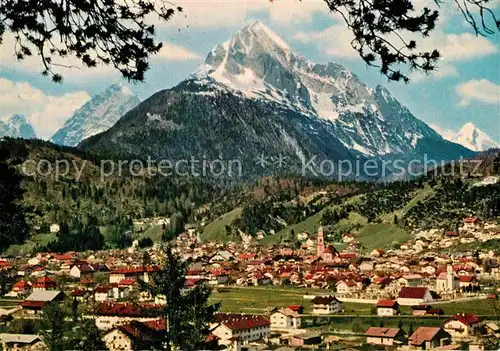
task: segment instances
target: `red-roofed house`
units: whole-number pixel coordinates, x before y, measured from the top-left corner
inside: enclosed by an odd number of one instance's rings
[[[103,336],[103,340],[109,350],[141,350],[150,348],[151,343],[153,340],[162,338],[162,334],[161,331],[165,329],[165,324],[163,320],[156,321],[142,322],[136,321],[132,321],[126,324],[119,325],[109,331]]]
[[[460,288],[465,288],[469,287],[473,288],[478,286],[478,282],[476,277],[473,275],[467,275],[465,276],[460,276],[459,279]]]
[[[241,343],[246,343],[254,341],[267,339],[270,333],[271,322],[263,316],[259,315],[230,314],[222,313],[218,313],[214,315],[216,322],[211,325],[212,334],[220,338],[219,343],[223,345],[230,345],[236,340]]]
[[[13,284],[11,292],[7,295],[12,296],[17,296],[15,297],[22,295],[30,294],[32,290],[32,286],[29,282],[22,280],[21,280]]]
[[[57,285],[57,283],[52,279],[47,276],[44,276],[40,278],[33,284],[33,290],[36,291],[40,291],[51,290],[56,289]]]
[[[427,287],[402,287],[399,294],[397,301],[399,305],[406,306],[411,306],[425,304],[425,303],[433,301],[432,295]]]
[[[377,315],[382,316],[393,316],[398,314],[399,309],[399,305],[397,301],[393,300],[379,300],[376,305],[377,311]]]
[[[401,329],[397,328],[372,327],[371,327],[364,333],[367,339],[367,344],[377,345],[384,346],[391,346],[400,345],[404,343],[405,337],[405,333]]]
[[[420,349],[427,350],[436,348],[442,346],[449,345],[451,337],[450,334],[439,327],[418,327],[413,334],[409,337],[408,342],[409,346],[412,346]]]
[[[444,330],[450,334],[454,338],[459,338],[468,337],[480,333],[482,325],[481,319],[469,313],[460,313],[447,319],[442,325]]]

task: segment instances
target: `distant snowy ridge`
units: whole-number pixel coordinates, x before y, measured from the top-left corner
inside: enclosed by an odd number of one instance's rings
[[[500,148],[500,143],[495,141],[487,134],[481,130],[471,122],[468,122],[455,134],[448,140],[457,143],[466,147],[474,151],[485,151],[492,148]]]
[[[6,122],[0,121],[0,138],[5,136],[19,138],[29,139],[33,139],[37,137],[34,129],[31,123],[27,120],[25,116],[17,114],[13,114]]]
[[[140,103],[138,97],[128,88],[120,84],[113,84],[103,92],[94,96],[71,116],[59,130],[52,136],[51,141],[57,144],[71,146],[76,146],[83,140],[91,136],[98,134],[111,128],[122,116]]]

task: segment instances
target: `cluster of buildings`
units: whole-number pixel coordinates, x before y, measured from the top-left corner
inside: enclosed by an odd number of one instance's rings
[[[448,248],[448,242],[461,243],[473,237],[477,240],[496,237],[500,230],[490,223],[482,223],[476,218],[469,217],[457,233],[429,231],[417,233],[411,241],[391,250],[376,249],[363,254],[355,234],[347,233],[342,237],[347,249],[339,250],[332,244],[327,244],[323,230],[319,230],[312,246],[308,233],[299,233],[303,245],[298,249],[287,244],[263,246],[253,241],[226,244],[201,242],[193,230],[177,237],[175,249],[182,259],[191,263],[183,289],[189,290],[198,284],[206,284],[215,288],[276,285],[323,289],[325,294],[310,297],[310,313],[305,314],[303,306],[294,305],[275,308],[266,315],[250,315],[231,313],[219,313],[211,328],[212,338],[231,349],[240,349],[258,341],[290,347],[303,347],[337,342],[334,338],[329,338],[304,328],[303,318],[336,316],[343,311],[342,301],[368,302],[373,305],[379,317],[389,317],[399,315],[401,306],[411,306],[412,316],[441,316],[443,311],[430,305],[437,301],[464,298],[496,297],[495,291],[487,291],[484,282],[500,280],[500,260],[494,252],[466,252],[451,255],[448,251],[434,248]],[[161,310],[165,300],[157,296],[153,298],[139,289],[139,280],[147,282],[159,268],[150,262],[160,262],[160,251],[153,247],[147,250],[147,257],[134,246],[134,250],[119,250],[84,253],[69,252],[64,254],[40,253],[32,256],[0,260],[0,269],[16,272],[7,288],[9,297],[19,299],[19,304],[9,310],[0,310],[0,315],[38,315],[47,304],[64,299],[72,299],[80,302],[95,301],[99,307],[93,316],[106,344],[113,350],[131,349],[133,345],[141,345],[141,337],[163,331],[166,323],[161,319]],[[485,323],[479,318],[465,312],[448,318],[438,327],[419,327],[410,333],[398,328],[370,327],[363,335],[367,344],[425,349],[434,348],[453,349],[457,338],[471,338],[489,333],[494,336],[498,331],[493,323]],[[40,345],[41,339],[21,335],[16,342],[20,345]],[[8,344],[16,340],[15,334],[0,334],[0,342]]]

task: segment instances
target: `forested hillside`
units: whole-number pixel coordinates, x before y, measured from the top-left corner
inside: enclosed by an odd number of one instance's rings
[[[187,224],[199,231],[203,240],[241,240],[241,234],[250,234],[265,244],[288,242],[298,246],[296,234],[306,231],[314,236],[320,224],[332,241],[339,241],[345,232],[357,233],[366,248],[376,245],[391,245],[407,238],[414,229],[435,227],[452,231],[465,216],[474,215],[487,219],[498,219],[500,215],[500,184],[480,184],[483,178],[466,173],[463,177],[446,176],[444,172],[411,180],[386,183],[366,182],[334,182],[328,179],[285,176],[266,177],[238,183],[210,178],[178,176],[167,177],[143,175],[133,176],[128,172],[102,177],[100,168],[102,160],[114,158],[109,155],[84,152],[74,148],[60,147],[47,142],[7,139],[2,142],[9,153],[8,160],[15,160],[16,167],[22,176],[23,202],[30,230],[27,241],[24,236],[12,238],[12,244],[24,244],[28,249],[59,251],[128,247],[135,238],[169,239],[184,231]],[[170,224],[154,228],[156,235],[144,234],[144,228],[133,227],[134,220],[157,217],[170,218]],[[484,159],[482,172],[486,175],[498,174],[500,159],[494,152],[479,156]],[[56,179],[53,167],[58,160],[68,160],[71,167]],[[50,233],[50,226],[55,223],[61,227],[59,233]]]
[[[100,165],[105,156],[80,151],[74,148],[61,147],[47,142],[16,139],[7,139],[2,142],[10,153],[9,159],[21,158],[18,169],[23,178],[21,187],[25,190],[23,201],[31,230],[30,237],[38,239],[39,249],[50,249],[56,251],[98,249],[105,247],[125,247],[131,243],[132,223],[133,219],[160,216],[176,218],[172,225],[172,231],[181,232],[185,224],[191,216],[194,209],[207,202],[215,196],[222,196],[228,187],[192,178],[180,177],[162,177],[132,176],[126,173],[101,178]],[[54,235],[49,235],[49,226],[54,223],[60,224],[61,229],[57,245]],[[61,164],[59,175],[56,180],[55,163],[65,159],[71,164],[68,173]]]

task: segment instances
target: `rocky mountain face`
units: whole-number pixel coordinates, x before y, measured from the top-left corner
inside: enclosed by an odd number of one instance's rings
[[[140,103],[138,97],[131,92],[128,88],[120,84],[113,84],[103,92],[94,96],[71,116],[59,130],[51,137],[51,141],[60,145],[75,146],[83,140],[91,136],[102,132],[112,127],[118,120],[122,116]]]
[[[490,136],[481,130],[471,122],[467,122],[456,134],[454,134],[449,140],[453,142],[464,146],[471,150],[476,151],[485,151],[489,149],[496,148],[500,148],[500,144],[492,139]]]
[[[402,158],[406,160],[424,155],[439,160],[449,160],[474,154],[468,149],[445,140],[395,99],[386,88],[379,86],[371,88],[362,83],[357,76],[343,66],[335,63],[315,64],[294,53],[286,43],[262,23],[257,22],[244,28],[228,41],[217,46],[211,51],[200,69],[174,88],[156,93],[127,114],[112,128],[83,142],[80,147],[92,149],[110,149],[155,158],[216,157],[228,159],[239,157],[250,172],[262,171],[254,160],[268,155],[270,159],[286,157],[292,165],[302,164],[316,156],[316,160],[355,160],[373,158]]]
[[[0,137],[8,136],[9,137],[17,138],[32,139],[36,138],[36,134],[34,129],[31,123],[27,120],[25,116],[17,114],[13,114],[6,122],[0,121]]]

